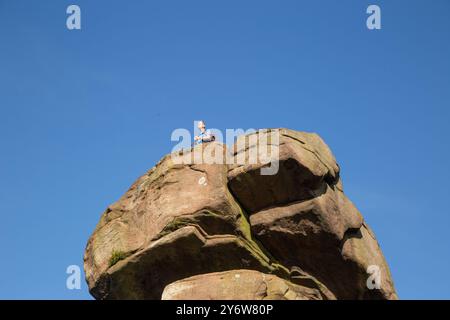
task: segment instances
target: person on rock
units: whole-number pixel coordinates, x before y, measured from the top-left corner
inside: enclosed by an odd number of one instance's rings
[[[200,135],[194,137],[196,144],[202,144],[200,143],[210,142],[215,140],[215,138],[213,134],[211,134],[210,130],[207,130],[204,121],[199,121],[197,125],[197,126],[200,131]]]

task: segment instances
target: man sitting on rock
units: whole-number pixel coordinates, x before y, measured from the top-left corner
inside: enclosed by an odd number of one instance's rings
[[[199,121],[197,125],[197,126],[200,131],[200,135],[194,137],[194,139],[196,142],[196,144],[201,144],[201,143],[214,141],[215,139],[214,135],[208,130],[206,130],[206,126],[204,122],[205,121]]]

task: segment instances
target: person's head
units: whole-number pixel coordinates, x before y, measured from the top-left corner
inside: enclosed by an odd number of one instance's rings
[[[206,126],[204,122],[205,121],[201,121],[202,120],[198,121],[198,122],[197,126],[200,131],[203,132],[206,130]]]

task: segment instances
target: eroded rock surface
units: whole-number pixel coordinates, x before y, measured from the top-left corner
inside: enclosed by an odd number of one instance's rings
[[[213,164],[180,164],[169,155],[136,181],[121,199],[107,208],[86,247],[84,262],[86,277],[92,295],[98,299],[333,299],[393,299],[397,298],[388,267],[374,235],[359,212],[343,192],[339,167],[329,148],[318,135],[284,129],[279,129],[279,166],[276,175],[261,175],[261,169],[267,167],[267,163],[228,164],[224,162]],[[234,146],[228,149],[217,142],[198,146],[182,154],[188,158],[198,150],[209,146],[220,152],[230,152],[232,158],[245,159],[252,148],[257,148],[258,136],[241,136]],[[381,288],[372,290],[367,287],[367,268],[374,265],[380,270]],[[240,139],[246,140],[243,148]]]
[[[204,274],[198,275],[177,281],[168,285],[165,289],[162,295],[162,300],[322,300],[322,296],[319,290],[295,284],[291,282],[271,274],[267,274],[252,270],[232,270],[228,271]]]

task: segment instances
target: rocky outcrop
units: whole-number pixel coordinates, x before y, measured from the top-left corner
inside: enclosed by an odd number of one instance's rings
[[[84,260],[86,278],[92,295],[98,299],[346,299],[396,299],[396,295],[388,267],[373,233],[364,221],[362,216],[343,192],[339,168],[330,150],[320,137],[315,134],[280,129],[278,146],[278,172],[273,175],[261,175],[261,169],[267,167],[267,162],[237,161],[232,159],[247,159],[250,151],[259,147],[260,140],[256,134],[241,137],[230,150],[216,142],[198,146],[178,154],[185,158],[195,157],[195,153],[211,147],[216,153],[231,154],[231,163],[195,164],[179,163],[173,154],[165,157],[153,168],[135,182],[121,199],[106,209],[87,245]],[[380,270],[381,282],[379,289],[369,289],[367,268],[374,265]]]

